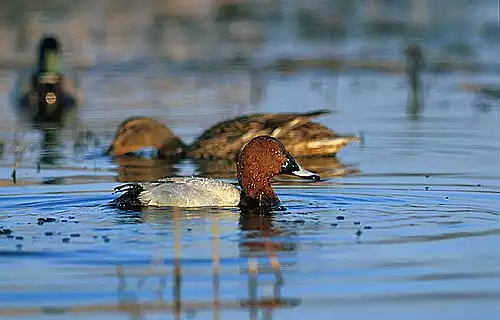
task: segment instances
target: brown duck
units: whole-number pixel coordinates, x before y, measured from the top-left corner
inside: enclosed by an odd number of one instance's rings
[[[330,110],[318,110],[309,113],[257,114],[239,117],[218,123],[204,132],[192,144],[187,145],[162,123],[154,119],[146,117],[133,117],[126,120],[118,127],[113,141],[106,154],[112,156],[118,156],[134,152],[149,147],[154,147],[158,152],[158,156],[163,158],[185,156],[197,159],[222,159],[235,160],[242,149],[252,138],[263,135],[268,135],[282,141],[291,154],[295,157],[307,157],[330,156],[334,155],[351,141],[359,142],[359,138],[355,136],[340,136],[330,129],[323,125],[311,121],[316,117],[330,113]]]

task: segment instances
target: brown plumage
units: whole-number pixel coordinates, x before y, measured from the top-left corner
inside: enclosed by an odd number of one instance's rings
[[[320,110],[308,113],[266,114],[257,114],[239,117],[218,123],[204,132],[190,145],[186,145],[164,125],[156,120],[145,117],[131,118],[126,120],[119,126],[114,140],[108,151],[108,155],[117,156],[136,151],[142,148],[153,147],[157,149],[160,157],[168,157],[174,155],[184,155],[198,159],[224,159],[235,160],[242,149],[252,138],[262,135],[267,135],[281,140],[294,157],[305,157],[332,156],[350,142],[360,140],[355,136],[340,136],[322,124],[311,122],[316,117],[329,113],[329,110]]]
[[[242,190],[243,197],[242,198],[243,206],[254,206],[249,203],[254,202],[260,206],[271,206],[280,202],[277,195],[271,186],[271,178],[281,173],[293,159],[280,141],[269,136],[260,136],[251,140],[243,149],[238,158],[237,165],[238,180]]]

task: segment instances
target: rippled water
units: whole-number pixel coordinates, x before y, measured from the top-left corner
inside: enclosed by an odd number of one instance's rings
[[[408,95],[404,75],[372,72],[336,73],[309,71],[285,74],[267,70],[256,75],[245,71],[202,73],[171,68],[151,63],[138,68],[92,69],[83,75],[84,91],[88,93],[82,119],[99,138],[98,144],[82,151],[72,149],[69,133],[65,137],[64,157],[56,166],[43,165],[37,173],[38,144],[36,134],[25,134],[22,141],[29,146],[17,175],[19,184],[11,186],[10,177],[13,160],[11,140],[12,111],[6,110],[1,135],[6,144],[0,162],[0,204],[0,319],[74,319],[103,318],[110,319],[217,318],[313,319],[416,319],[491,319],[500,316],[500,129],[500,104],[494,101],[489,109],[477,108],[475,95],[460,88],[464,82],[500,83],[500,76],[462,73],[424,74],[424,103],[420,111],[412,115],[407,106]],[[172,130],[188,142],[216,121],[246,113],[306,111],[327,107],[338,112],[317,120],[341,133],[363,133],[364,143],[346,147],[335,160],[315,162],[303,161],[305,167],[320,171],[326,179],[317,183],[280,178],[275,187],[286,209],[267,216],[250,215],[237,209],[146,209],[141,212],[121,211],[107,206],[119,181],[144,180],[169,175],[217,175],[234,182],[234,173],[219,174],[228,164],[185,161],[171,165],[158,160],[129,158],[113,160],[100,155],[110,141],[116,125],[129,115],[150,115],[164,120]],[[277,281],[271,265],[275,254],[281,266],[283,283]],[[4,71],[0,78],[5,89],[15,73]],[[174,278],[176,257],[180,262],[181,284]],[[248,274],[258,262],[258,285]],[[214,275],[220,258],[220,284]],[[7,105],[7,91],[1,91],[2,104]],[[176,312],[175,297],[183,304]]]

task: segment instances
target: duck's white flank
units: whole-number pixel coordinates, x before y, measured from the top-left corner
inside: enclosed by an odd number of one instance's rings
[[[233,185],[216,179],[195,177],[173,177],[169,178],[164,178],[154,182],[150,182],[138,183],[145,190],[140,193],[139,198],[140,202],[146,206],[167,206],[190,207],[237,207],[240,201],[240,190]]]

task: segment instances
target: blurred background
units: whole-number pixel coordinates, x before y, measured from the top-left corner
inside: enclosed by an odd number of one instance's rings
[[[303,105],[276,106],[275,99],[266,100],[268,81],[279,71],[295,72],[317,70],[336,72],[357,69],[397,71],[398,63],[405,63],[403,52],[407,44],[418,43],[424,48],[426,60],[443,65],[445,71],[465,69],[472,71],[477,63],[482,71],[498,71],[498,9],[496,1],[479,0],[430,1],[426,0],[301,1],[273,0],[197,0],[101,1],[95,0],[78,3],[52,0],[46,1],[24,0],[16,2],[1,1],[0,52],[0,96],[2,117],[0,131],[13,130],[12,111],[6,96],[12,85],[14,71],[33,60],[37,43],[42,35],[49,33],[59,36],[66,61],[80,72],[85,100],[82,117],[90,127],[108,130],[123,120],[126,115],[138,113],[163,117],[170,125],[180,116],[191,115],[192,109],[206,106],[201,112],[210,116],[190,119],[205,128],[210,121],[264,108],[298,111],[315,107]],[[327,105],[335,108],[335,101],[328,101]]]

